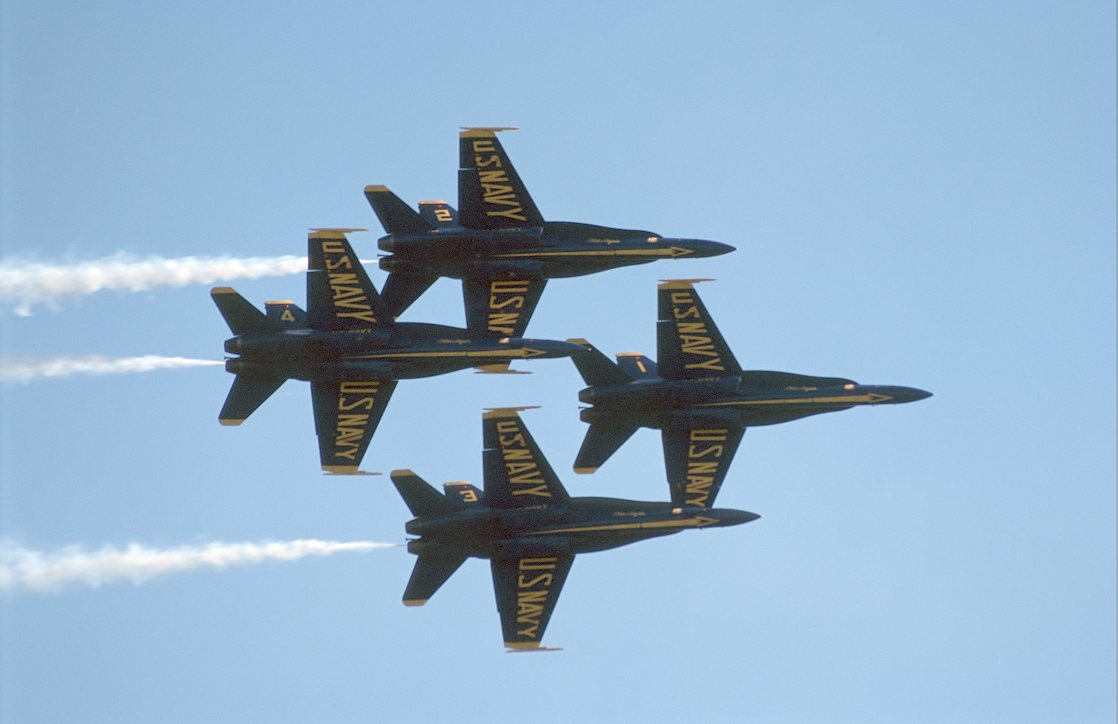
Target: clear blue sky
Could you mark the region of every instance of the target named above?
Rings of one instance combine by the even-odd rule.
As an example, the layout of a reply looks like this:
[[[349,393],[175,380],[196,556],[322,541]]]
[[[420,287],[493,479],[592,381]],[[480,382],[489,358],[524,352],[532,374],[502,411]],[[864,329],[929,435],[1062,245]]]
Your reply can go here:
[[[46,593],[0,593],[0,718],[5,721],[220,722],[402,721],[1113,722],[1115,714],[1115,11],[1113,2],[781,3],[182,3],[6,1],[0,4],[0,257],[82,261],[119,251],[167,256],[304,254],[308,226],[369,226],[351,240],[370,259],[381,230],[361,193],[364,184],[385,183],[406,200],[454,198],[459,125],[519,125],[503,142],[545,216],[725,241],[739,251],[717,259],[646,266],[551,284],[529,329],[535,337],[587,337],[606,352],[654,350],[655,280],[666,277],[718,277],[700,290],[743,366],[916,386],[936,393],[923,403],[842,412],[748,432],[718,502],[764,516],[748,526],[685,534],[577,558],[546,637],[563,654],[505,655],[487,564],[470,560],[424,609],[400,605],[413,557],[398,549]],[[386,479],[319,476],[308,386],[291,381],[240,429],[221,428],[215,421],[232,376],[207,368],[0,386],[0,534],[34,548],[303,538],[402,541],[407,511]],[[480,480],[481,408],[537,403],[525,420],[572,493],[661,500],[667,495],[658,435],[643,430],[594,477],[569,473],[581,437],[574,366],[554,360],[519,378],[459,374],[401,384],[365,460],[370,470],[410,467],[431,481]],[[0,308],[0,352],[9,357],[164,354],[219,359],[228,332],[201,285],[136,294],[99,293],[24,317]],[[459,287],[441,281],[404,318],[461,324]],[[304,279],[290,276],[234,284],[249,300],[304,297]]]

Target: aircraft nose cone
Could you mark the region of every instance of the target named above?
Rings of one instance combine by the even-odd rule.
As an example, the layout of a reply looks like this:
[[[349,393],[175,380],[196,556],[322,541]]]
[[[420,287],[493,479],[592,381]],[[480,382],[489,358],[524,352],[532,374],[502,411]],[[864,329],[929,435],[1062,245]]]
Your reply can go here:
[[[719,525],[726,526],[738,525],[751,522],[760,518],[761,516],[755,513],[733,509],[716,509],[711,511],[714,517],[718,519]]]
[[[722,255],[737,250],[733,246],[720,242],[696,239],[667,238],[661,239],[660,244],[673,246],[684,249],[688,252],[687,256],[698,258]]]
[[[932,396],[932,393],[917,388],[900,386],[884,388],[889,395],[893,398],[891,402],[898,403],[904,403],[913,402],[925,399]]]

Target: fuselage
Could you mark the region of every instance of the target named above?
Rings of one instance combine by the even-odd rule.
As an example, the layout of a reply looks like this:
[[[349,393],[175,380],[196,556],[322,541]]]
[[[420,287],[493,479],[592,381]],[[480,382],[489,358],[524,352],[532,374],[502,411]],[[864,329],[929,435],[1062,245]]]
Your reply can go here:
[[[673,534],[687,529],[736,525],[758,519],[756,514],[737,510],[688,507],[674,507],[669,503],[643,502],[609,498],[584,497],[571,499],[564,504],[512,509],[491,508],[482,504],[448,514],[414,519],[406,523],[406,532],[421,537],[409,543],[409,550],[417,554],[427,547],[438,545],[451,546],[474,557],[515,556],[522,547],[537,550],[549,548],[557,552],[576,554],[605,550],[649,538]]]
[[[238,336],[225,341],[225,351],[238,357],[226,361],[226,370],[236,373],[259,371],[301,380],[377,376],[405,379],[431,376],[462,369],[500,364],[520,359],[564,357],[577,350],[575,345],[550,340],[477,338],[462,328],[424,323],[398,323],[392,326],[351,331],[331,331],[296,329],[267,334]]]
[[[733,251],[732,246],[713,241],[666,238],[649,231],[624,229],[569,222],[545,222],[543,226],[520,229],[482,230],[451,227],[410,234],[388,234],[378,241],[379,249],[391,253],[380,260],[381,269],[390,272],[412,272],[463,279],[485,279],[502,278],[541,279],[580,276],[612,268],[646,263],[660,259],[708,257]]]
[[[730,425],[742,427],[775,424],[812,415],[847,409],[857,405],[892,404],[914,401],[928,397],[929,393],[915,388],[892,386],[862,385],[845,378],[817,377],[772,371],[746,371],[739,375],[696,380],[667,380],[657,377],[616,384],[584,388],[579,394],[580,401],[593,406],[581,411],[581,418],[588,423],[619,416],[637,419],[643,427],[668,428],[708,421],[713,425]]]

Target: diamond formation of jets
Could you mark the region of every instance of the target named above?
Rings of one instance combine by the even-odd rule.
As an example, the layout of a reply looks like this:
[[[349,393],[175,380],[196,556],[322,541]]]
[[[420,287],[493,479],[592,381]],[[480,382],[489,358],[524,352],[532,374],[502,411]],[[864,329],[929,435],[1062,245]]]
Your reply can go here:
[[[405,525],[406,533],[418,537],[409,541],[407,549],[418,557],[403,596],[405,606],[423,606],[468,557],[489,559],[505,645],[510,650],[543,650],[541,641],[576,555],[613,548],[690,529],[732,526],[757,520],[758,514],[742,511],[598,497],[570,497],[517,413],[525,408],[499,408],[483,414],[483,491],[465,482],[445,483],[443,495],[410,470],[393,470],[390,477],[415,518]]]
[[[234,336],[225,342],[225,352],[238,356],[226,360],[226,370],[237,375],[218,418],[223,425],[239,425],[287,380],[293,378],[310,382],[322,469],[328,473],[358,474],[360,463],[399,379],[433,376],[472,367],[484,372],[505,373],[513,360],[564,357],[581,348],[564,342],[477,336],[465,329],[435,324],[395,322],[385,309],[378,294],[346,238],[347,229],[321,229],[308,234],[307,311],[288,301],[267,302],[264,314],[229,287],[214,288],[210,293]]]
[[[508,128],[466,128],[460,132],[459,207],[457,211],[443,201],[421,202],[418,213],[383,185],[366,186],[365,194],[386,232],[377,245],[388,255],[380,259],[380,268],[389,273],[382,299],[391,316],[398,316],[441,276],[462,279],[468,329],[476,333],[500,337],[522,337],[548,279],[577,276],[664,259],[704,258],[734,251],[734,247],[719,242],[665,237],[649,231],[614,228],[575,222],[545,221],[495,134]]]
[[[616,365],[584,339],[570,339],[585,349],[572,358],[588,387],[579,393],[579,401],[591,406],[580,411],[580,419],[591,424],[573,466],[578,473],[594,473],[640,426],[661,430],[666,470],[673,505],[711,506],[747,427],[774,424],[860,405],[893,404],[916,401],[929,397],[931,393],[911,387],[863,385],[846,378],[818,377],[783,372],[742,370],[693,286],[695,282],[708,280],[673,280],[658,286],[657,363],[640,354],[618,354]]]
[[[384,186],[367,186],[364,194],[387,232],[378,242],[388,279],[379,295],[345,237],[351,229],[315,229],[308,235],[307,311],[290,301],[266,301],[264,313],[228,287],[213,288],[210,294],[234,336],[225,342],[226,370],[236,375],[218,419],[225,425],[240,425],[289,378],[310,381],[321,467],[327,473],[356,474],[398,380],[432,376],[469,368],[488,373],[512,373],[510,362],[525,359],[571,357],[587,386],[579,393],[580,419],[590,425],[573,466],[576,473],[593,473],[641,427],[660,429],[670,495],[667,503],[569,496],[520,418],[521,407],[491,409],[483,415],[483,491],[463,482],[445,484],[443,494],[409,470],[394,470],[391,479],[414,517],[405,527],[416,562],[403,597],[407,606],[423,605],[470,556],[489,560],[505,644],[510,650],[538,650],[575,556],[691,529],[737,525],[758,519],[756,513],[712,507],[746,429],[862,405],[905,403],[930,397],[930,393],[911,387],[861,385],[849,379],[741,369],[694,287],[701,279],[667,281],[658,286],[657,362],[639,354],[618,354],[616,364],[583,338],[561,341],[525,339],[523,335],[548,279],[576,276],[663,259],[712,257],[734,249],[716,241],[665,238],[653,232],[544,220],[495,134],[508,128],[464,128],[460,134],[459,209],[443,201],[422,201],[415,211]],[[441,276],[462,280],[466,328],[395,320]]]

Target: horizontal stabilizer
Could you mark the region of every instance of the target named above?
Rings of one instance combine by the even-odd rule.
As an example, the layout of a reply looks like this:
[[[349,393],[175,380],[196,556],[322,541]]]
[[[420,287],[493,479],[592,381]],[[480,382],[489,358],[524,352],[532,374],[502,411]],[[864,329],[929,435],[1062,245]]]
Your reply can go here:
[[[635,433],[639,426],[637,422],[626,420],[618,420],[605,423],[595,423],[590,425],[574,464],[574,472],[581,474],[592,474],[599,468]]]
[[[265,376],[244,374],[237,374],[219,416],[219,421],[222,425],[231,426],[240,425],[267,399],[285,382],[286,378],[282,377]]]
[[[385,313],[392,319],[396,319],[438,280],[437,275],[424,272],[410,270],[406,272],[391,272],[385,282],[381,296],[381,302]]]
[[[572,361],[588,386],[597,386],[629,382],[633,379],[622,369],[586,340],[577,338],[565,340],[569,343],[581,346],[584,351],[573,354]]]
[[[425,604],[435,593],[457,570],[465,560],[466,556],[457,551],[438,548],[419,554],[403,596],[403,603],[407,606],[420,606]]]
[[[216,287],[211,290],[211,296],[228,326],[234,335],[239,336],[265,334],[280,331],[279,325],[271,322],[262,312],[233,289],[229,287]]]
[[[455,511],[458,507],[454,502],[410,470],[402,469],[392,471],[390,477],[402,498],[414,516],[419,518],[450,513]]]
[[[420,233],[433,230],[434,226],[426,221],[423,217],[404,202],[384,185],[371,185],[365,187],[364,192],[367,199],[383,227],[388,234]]]

